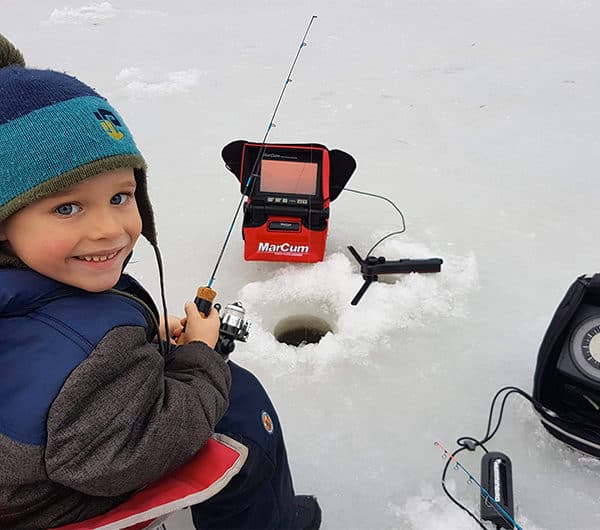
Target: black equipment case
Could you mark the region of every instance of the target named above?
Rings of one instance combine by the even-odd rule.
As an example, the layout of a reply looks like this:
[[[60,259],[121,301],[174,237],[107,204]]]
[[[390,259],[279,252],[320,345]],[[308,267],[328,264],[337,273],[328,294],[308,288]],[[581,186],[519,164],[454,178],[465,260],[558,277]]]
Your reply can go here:
[[[600,457],[600,273],[591,277],[583,276],[576,279],[565,294],[552,319],[540,346],[534,378],[533,396],[543,425],[552,435],[571,446],[593,456]]]

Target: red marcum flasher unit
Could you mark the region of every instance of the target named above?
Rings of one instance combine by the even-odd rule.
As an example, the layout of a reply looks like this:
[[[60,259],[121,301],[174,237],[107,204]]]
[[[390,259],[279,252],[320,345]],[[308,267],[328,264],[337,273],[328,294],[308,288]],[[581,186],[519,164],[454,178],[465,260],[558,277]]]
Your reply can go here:
[[[352,156],[340,150],[330,150],[320,144],[278,144],[254,143],[239,139],[225,146],[222,151],[222,156],[228,168],[238,179],[242,194],[246,195],[243,220],[244,256],[246,260],[295,262],[317,262],[322,260],[325,252],[330,212],[330,203],[338,197],[356,168],[356,162]]]

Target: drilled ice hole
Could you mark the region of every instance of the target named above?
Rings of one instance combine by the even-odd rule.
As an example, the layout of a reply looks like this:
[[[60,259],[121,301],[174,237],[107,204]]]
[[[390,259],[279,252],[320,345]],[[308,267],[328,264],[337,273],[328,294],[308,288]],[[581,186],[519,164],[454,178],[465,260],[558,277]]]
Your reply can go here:
[[[293,346],[302,346],[306,344],[316,344],[329,332],[333,332],[332,326],[323,319],[315,316],[303,314],[304,315],[292,315],[280,321],[275,327],[273,334],[278,342],[287,344]]]

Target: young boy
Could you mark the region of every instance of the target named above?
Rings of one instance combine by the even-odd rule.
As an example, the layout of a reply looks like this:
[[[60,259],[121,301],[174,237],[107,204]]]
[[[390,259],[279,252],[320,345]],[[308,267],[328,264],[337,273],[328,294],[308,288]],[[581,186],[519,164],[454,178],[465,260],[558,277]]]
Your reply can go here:
[[[170,472],[192,457],[215,431],[225,434],[247,445],[250,454],[242,469],[218,495],[191,508],[196,528],[319,528],[321,511],[314,497],[295,496],[278,418],[267,394],[253,375],[214,352],[220,325],[215,309],[204,319],[192,303],[185,304],[185,334],[179,319],[168,318],[168,336],[181,337],[176,348],[157,340],[159,314],[147,291],[123,271],[140,234],[154,246],[160,264],[154,219],[146,184],[146,165],[122,119],[106,100],[77,79],[58,72],[26,68],[22,55],[0,34],[0,454],[0,528],[41,529],[84,520],[114,508],[139,489]]]

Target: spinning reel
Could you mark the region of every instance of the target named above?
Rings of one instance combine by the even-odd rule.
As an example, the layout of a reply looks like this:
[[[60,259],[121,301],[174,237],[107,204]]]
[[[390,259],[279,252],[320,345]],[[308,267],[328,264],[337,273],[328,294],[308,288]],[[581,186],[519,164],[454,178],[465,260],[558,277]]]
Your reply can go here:
[[[221,322],[219,330],[219,337],[214,350],[226,359],[235,347],[235,341],[246,342],[248,337],[250,324],[245,318],[245,310],[240,301],[227,305],[223,310],[218,302],[215,307],[219,313]]]
[[[219,337],[214,349],[228,361],[229,354],[235,349],[235,341],[246,342],[248,337],[250,324],[245,318],[245,310],[241,302],[234,302],[222,308],[220,304],[213,304],[219,313],[220,320]],[[210,312],[217,293],[209,287],[199,287],[194,302],[199,311],[207,317]]]

